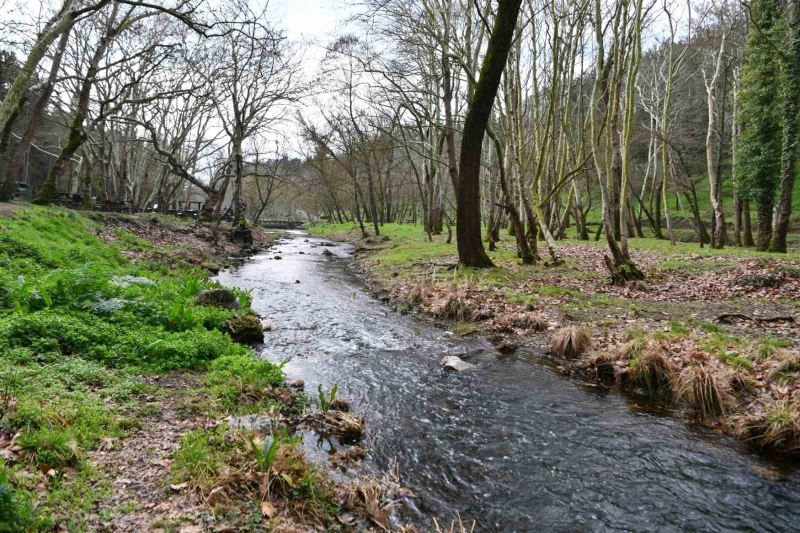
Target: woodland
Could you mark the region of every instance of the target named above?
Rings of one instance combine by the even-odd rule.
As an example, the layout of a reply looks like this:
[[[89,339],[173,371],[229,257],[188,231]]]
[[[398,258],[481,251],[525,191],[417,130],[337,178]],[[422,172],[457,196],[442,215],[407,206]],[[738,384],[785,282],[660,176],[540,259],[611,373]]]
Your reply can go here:
[[[404,515],[401,502],[426,494],[427,486],[404,487],[398,461],[364,473],[372,452],[363,435],[382,430],[369,405],[337,397],[340,385],[288,380],[284,361],[271,354],[288,343],[302,352],[311,341],[282,336],[295,308],[273,308],[320,290],[312,315],[329,312],[322,295],[334,285],[305,283],[342,259],[361,281],[350,300],[368,290],[397,312],[389,329],[434,327],[465,343],[485,339],[498,365],[510,360],[542,366],[574,383],[619,393],[643,412],[734,438],[736,456],[761,463],[751,468],[780,491],[794,491],[800,439],[800,187],[796,186],[800,103],[800,0],[364,0],[327,4],[344,12],[339,25],[302,40],[282,19],[286,6],[266,0],[0,0],[0,531],[398,530],[466,531],[502,528],[465,503]],[[434,367],[448,377],[478,376],[492,365],[479,358],[450,356]],[[218,276],[252,264],[265,265],[257,287],[223,287]],[[338,443],[323,467],[307,457],[309,434]],[[302,226],[304,233],[273,233],[265,228]],[[731,523],[710,522],[683,527],[725,528]],[[275,271],[290,281],[272,286]],[[365,319],[363,346],[372,339]]]

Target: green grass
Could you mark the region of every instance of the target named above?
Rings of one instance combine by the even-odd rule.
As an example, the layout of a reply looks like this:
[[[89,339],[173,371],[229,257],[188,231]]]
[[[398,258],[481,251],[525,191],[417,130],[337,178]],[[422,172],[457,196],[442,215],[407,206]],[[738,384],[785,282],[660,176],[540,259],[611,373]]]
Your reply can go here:
[[[457,250],[454,242],[446,243],[446,235],[433,236],[433,242],[429,242],[421,225],[393,224],[381,225],[381,234],[390,237],[387,242],[365,245],[372,249],[368,257],[371,275],[386,285],[396,282],[450,284],[454,287],[468,286],[498,292],[510,303],[535,306],[546,302],[584,320],[606,320],[609,312],[644,314],[659,313],[658,308],[643,301],[637,302],[622,298],[615,298],[551,282],[553,276],[578,281],[586,281],[588,287],[606,284],[608,280],[605,271],[582,268],[577,262],[567,257],[564,263],[556,267],[541,264],[524,267],[516,256],[514,240],[503,231],[497,251],[488,252],[496,267],[488,269],[453,269],[457,262]],[[650,274],[653,280],[675,273],[723,272],[735,267],[741,257],[769,258],[787,261],[800,260],[799,253],[782,254],[762,253],[751,249],[731,248],[716,250],[707,247],[702,249],[697,244],[682,243],[672,246],[668,241],[646,238],[628,240],[632,249],[648,251],[661,259]],[[355,224],[326,224],[310,227],[309,231],[313,234],[325,237],[360,234]],[[605,242],[583,241],[568,239],[559,243],[573,246],[604,250],[606,246]],[[676,305],[673,310],[676,316],[684,312]],[[546,253],[541,242],[540,255]],[[525,283],[525,291],[518,290]]]
[[[384,264],[399,265],[415,261],[446,256],[457,256],[454,236],[452,244],[445,244],[446,235],[434,236],[434,242],[429,242],[421,225],[391,223],[381,226],[381,233],[392,239],[376,258]],[[700,248],[697,243],[679,242],[673,246],[670,241],[651,238],[629,238],[629,244],[632,249],[650,250],[658,253],[668,260],[677,261],[661,267],[667,269],[679,269],[693,262],[683,259],[684,256],[714,257],[735,259],[741,257],[768,258],[790,260],[800,260],[800,252],[782,254],[767,252],[759,252],[751,248],[728,247],[719,250],[708,247]],[[356,232],[357,226],[347,223],[318,225],[308,228],[309,232],[318,236],[327,237]],[[495,252],[489,252],[490,257],[496,262],[503,264],[508,261],[516,261],[515,252],[509,247],[504,247]],[[584,246],[607,246],[601,237],[601,241],[578,241],[571,239],[562,242]],[[502,234],[504,241],[511,241],[504,230]]]
[[[421,225],[391,223],[381,226],[381,233],[390,239],[377,245],[365,244],[371,250],[368,256],[370,273],[377,281],[388,285],[396,282],[449,284],[453,287],[467,286],[498,292],[510,303],[533,306],[547,302],[558,307],[565,312],[577,312],[580,319],[595,320],[598,309],[628,311],[637,314],[652,314],[664,311],[644,301],[637,303],[625,298],[614,298],[568,286],[552,283],[553,276],[576,281],[584,281],[588,287],[606,284],[608,279],[606,271],[582,268],[579,263],[567,257],[564,263],[556,267],[541,264],[524,267],[516,256],[514,241],[503,232],[497,251],[487,252],[497,267],[488,269],[453,269],[457,262],[456,243],[446,243],[446,235],[434,236],[430,243]],[[645,238],[628,240],[632,249],[647,251],[660,259],[647,275],[656,283],[662,278],[676,273],[725,272],[737,266],[740,258],[765,258],[787,262],[789,267],[800,259],[800,253],[778,254],[733,247],[717,250],[690,243],[679,243],[674,246],[664,240]],[[313,234],[325,237],[347,235],[351,237],[361,234],[355,224],[325,224],[307,228]],[[605,250],[606,242],[582,241],[567,239],[559,244],[592,249]],[[688,310],[676,305],[672,307],[674,316],[679,316]],[[525,283],[525,291],[518,290]],[[790,301],[787,305],[800,305]]]
[[[173,475],[177,483],[185,482],[190,483],[207,492],[211,490],[221,469],[230,462],[235,451],[227,425],[222,424],[214,428],[195,430],[183,436],[180,447],[174,454]]]
[[[133,235],[119,230],[112,232],[87,217],[66,210],[31,207],[0,220],[0,430],[8,438],[17,434],[18,458],[12,466],[0,460],[0,530],[49,529],[57,522],[77,531],[85,528],[85,517],[103,495],[101,479],[88,463],[88,455],[103,439],[123,437],[128,430],[138,426],[139,396],[156,391],[136,377],[141,374],[194,370],[206,372],[207,387],[222,412],[233,412],[242,401],[243,390],[262,390],[283,381],[280,367],[254,358],[249,348],[233,342],[224,330],[224,322],[239,312],[194,305],[195,298],[203,289],[219,286],[209,281],[206,272],[197,269],[167,267],[157,261],[162,251]],[[153,252],[133,265],[121,252],[132,249]],[[114,233],[114,242],[101,240],[100,233]],[[240,301],[249,306],[249,294],[239,293]],[[264,398],[259,408],[272,401]]]

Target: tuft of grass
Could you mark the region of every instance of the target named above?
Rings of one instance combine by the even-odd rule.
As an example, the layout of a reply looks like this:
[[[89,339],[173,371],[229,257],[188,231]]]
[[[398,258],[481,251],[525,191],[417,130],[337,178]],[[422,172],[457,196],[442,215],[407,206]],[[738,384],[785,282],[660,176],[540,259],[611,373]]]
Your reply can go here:
[[[551,349],[553,353],[563,357],[576,357],[586,351],[591,346],[591,332],[586,326],[567,326],[556,331],[551,338]]]
[[[669,332],[676,335],[688,335],[690,332],[689,328],[687,328],[685,324],[683,324],[674,321],[670,321],[668,325],[669,327]]]
[[[332,489],[320,474],[307,463],[302,453],[297,447],[298,439],[284,430],[275,430],[269,438],[235,431],[223,424],[215,428],[196,430],[184,436],[180,447],[173,455],[173,476],[176,483],[186,483],[191,489],[200,493],[215,506],[234,511],[239,510],[242,500],[285,499],[293,513],[307,522],[316,522],[323,526],[327,524],[338,508]]]
[[[621,355],[628,360],[628,374],[631,381],[641,386],[646,390],[652,393],[660,393],[670,388],[677,372],[677,368],[670,355],[663,340],[653,339],[636,339],[623,345]]]
[[[459,289],[454,289],[449,291],[432,302],[431,307],[431,312],[437,317],[453,319],[460,321],[468,320],[471,315],[471,310],[464,292]]]
[[[725,331],[723,327],[718,324],[713,323],[709,322],[704,322],[700,324],[700,328],[704,331],[711,333],[716,333],[721,334]]]
[[[195,430],[182,437],[180,447],[174,452],[172,470],[176,483],[186,482],[193,488],[207,495],[216,485],[224,466],[230,462],[235,452],[235,444],[226,424],[221,424],[215,428]]]
[[[728,408],[734,404],[734,398],[731,386],[731,377],[730,372],[704,362],[700,362],[686,367],[677,375],[675,390],[676,401],[685,400],[692,406],[699,417],[707,419],[726,414]]]
[[[736,420],[735,427],[737,434],[742,438],[750,440],[763,447],[790,453],[800,451],[800,403],[796,400],[782,399],[765,406],[759,411],[752,415],[740,417]]]
[[[511,317],[513,325],[518,328],[533,331],[545,331],[548,327],[548,322],[540,315],[533,313],[526,312],[524,313],[519,313]]]
[[[800,372],[800,358],[796,355],[787,353],[776,360],[774,365],[768,372],[767,379],[772,382],[777,382],[783,384],[794,382],[797,373]]]
[[[769,337],[763,337],[758,340],[758,346],[756,351],[755,358],[758,361],[762,361],[770,358],[780,351],[781,349],[791,347],[791,341],[784,339]]]
[[[256,358],[247,353],[223,356],[216,359],[209,364],[209,369],[204,378],[206,384],[212,396],[216,398],[223,410],[228,413],[245,413],[263,411],[276,406],[273,390],[282,384],[284,380],[282,369],[288,360],[279,365],[273,364],[265,360]]]
[[[418,283],[411,286],[404,296],[404,301],[409,305],[413,307],[425,304],[428,300],[427,288],[423,285]]]

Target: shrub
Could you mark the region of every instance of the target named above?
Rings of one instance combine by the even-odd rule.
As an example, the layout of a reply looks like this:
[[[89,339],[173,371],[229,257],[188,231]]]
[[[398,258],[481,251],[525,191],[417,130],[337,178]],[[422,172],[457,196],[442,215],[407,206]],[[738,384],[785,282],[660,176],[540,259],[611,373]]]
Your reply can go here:
[[[115,327],[88,314],[69,314],[59,311],[44,310],[28,314],[15,314],[0,323],[0,336],[10,347],[28,347],[37,352],[58,351],[65,355],[91,353],[98,347],[106,347],[120,337],[120,331]]]
[[[170,333],[154,334],[155,339],[150,342],[139,339],[134,339],[143,364],[162,370],[175,370],[185,368],[190,369],[202,367],[208,362],[226,355],[243,355],[248,353],[247,349],[232,342],[230,338],[222,332],[199,329],[188,331]]]

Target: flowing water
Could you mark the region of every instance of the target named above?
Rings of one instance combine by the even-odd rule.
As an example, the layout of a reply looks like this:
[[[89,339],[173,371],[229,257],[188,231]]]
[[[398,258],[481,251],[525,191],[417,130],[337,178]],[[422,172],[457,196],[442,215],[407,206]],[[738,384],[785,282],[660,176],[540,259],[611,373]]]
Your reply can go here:
[[[721,530],[776,531],[800,530],[800,475],[790,469],[780,469],[727,438],[689,426],[673,415],[632,408],[630,399],[567,380],[546,366],[535,353],[500,359],[490,345],[481,340],[456,338],[423,318],[399,315],[372,297],[346,268],[352,249],[294,232],[263,254],[217,278],[225,285],[253,289],[253,307],[274,323],[262,354],[273,362],[292,357],[285,370],[289,377],[305,379],[307,393],[338,384],[340,393],[367,422],[368,466],[385,470],[396,457],[404,484],[420,496],[417,502],[419,524],[431,524],[430,517],[453,517],[456,512],[477,523],[479,531],[595,531],[600,530],[717,531]],[[444,355],[458,355],[479,367],[462,374],[442,373],[438,363]]]

